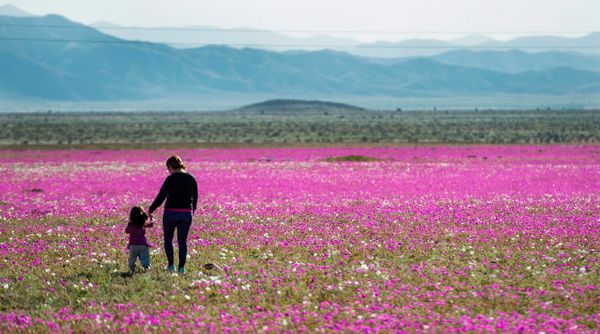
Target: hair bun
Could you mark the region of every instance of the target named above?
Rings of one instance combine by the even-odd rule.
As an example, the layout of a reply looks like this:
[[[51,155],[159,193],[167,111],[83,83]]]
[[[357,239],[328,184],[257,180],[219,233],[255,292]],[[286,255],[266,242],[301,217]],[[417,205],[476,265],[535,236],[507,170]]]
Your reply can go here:
[[[178,155],[172,155],[172,156],[168,158],[166,162],[166,166],[171,168],[172,169],[186,169],[186,166]]]

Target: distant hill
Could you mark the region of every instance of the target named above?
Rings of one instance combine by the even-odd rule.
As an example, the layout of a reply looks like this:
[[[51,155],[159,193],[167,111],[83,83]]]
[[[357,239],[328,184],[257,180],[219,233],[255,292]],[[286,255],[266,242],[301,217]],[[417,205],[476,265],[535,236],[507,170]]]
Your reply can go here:
[[[326,48],[343,48],[348,46],[360,44],[356,39],[318,35],[302,38],[298,38],[279,33],[266,30],[247,28],[224,29],[206,26],[162,27],[136,27],[122,26],[108,22],[95,22],[91,26],[99,31],[122,39],[144,41],[166,44],[178,48],[190,48],[204,46],[211,44],[238,46],[254,46],[274,50],[299,49],[314,50]]]
[[[473,34],[458,38],[451,41],[454,44],[467,47],[479,45],[488,42],[494,41],[494,39],[484,35],[476,34]]]
[[[556,51],[556,50],[586,53],[593,54],[600,54],[600,32],[595,32],[584,36],[573,38],[554,36],[529,36],[516,38],[508,41],[489,41],[479,45],[483,47],[499,47],[509,49],[531,48],[527,50],[532,50],[537,52],[548,51]]]
[[[426,56],[430,56],[450,51],[456,48],[460,48],[460,45],[449,42],[432,39],[410,39],[397,42],[382,41],[371,43],[364,43],[350,49],[345,50],[356,55],[368,57],[383,58]]]
[[[126,41],[55,15],[40,17],[16,17],[0,16],[0,22],[5,24],[0,31],[0,95],[61,100],[87,100],[104,101],[128,99],[145,99],[161,97],[178,97],[202,93],[232,92],[257,94],[264,93],[293,96],[327,95],[350,96],[404,96],[437,97],[498,94],[600,94],[600,73],[570,68],[564,66],[533,71],[510,73],[464,66],[468,64],[446,64],[434,59],[419,58],[387,63],[379,63],[343,52],[329,50],[281,53],[249,48],[240,49],[223,46],[212,46],[190,49],[178,49],[162,44]]]
[[[5,16],[22,17],[33,16],[33,15],[14,6],[9,4],[5,4],[5,5],[0,6],[0,16]]]
[[[532,53],[547,52],[576,52],[584,54],[600,55],[600,32],[595,32],[584,36],[571,38],[554,36],[531,36],[521,37],[506,41],[499,41],[485,36],[477,35],[466,36],[449,42],[432,39],[412,39],[395,42],[384,41],[373,43],[365,43],[352,48],[347,48],[343,50],[359,56],[382,58],[393,58],[437,55],[459,49],[471,48],[479,50],[498,51],[518,50]]]
[[[0,44],[0,54],[3,60],[0,66],[11,74],[13,68],[29,68],[25,73],[31,73],[31,79],[24,79],[19,72],[14,71],[14,77],[6,76],[0,85],[14,94],[52,99],[81,100],[106,100],[148,98],[165,94],[169,91],[188,90],[203,91],[201,83],[207,74],[190,65],[184,53],[164,45],[145,43],[130,43],[77,23],[72,22],[58,15],[49,15],[41,17],[12,17],[0,16],[0,23],[7,23],[15,25],[27,25],[27,30],[17,26],[6,26],[0,32],[0,38],[9,38]],[[20,80],[40,87],[33,90],[29,87],[16,85]]]
[[[275,99],[245,106],[238,109],[241,111],[264,112],[299,112],[310,111],[314,112],[333,111],[361,111],[366,109],[359,107],[347,104],[326,101],[308,100],[276,99]]]
[[[511,73],[516,73],[526,71],[541,71],[561,67],[569,67],[579,70],[600,72],[600,55],[589,55],[572,52],[560,52],[552,51],[535,53],[531,53],[518,50],[500,51],[484,51],[462,50],[454,50],[438,55],[432,56],[431,59],[441,63],[453,65],[465,66]]]

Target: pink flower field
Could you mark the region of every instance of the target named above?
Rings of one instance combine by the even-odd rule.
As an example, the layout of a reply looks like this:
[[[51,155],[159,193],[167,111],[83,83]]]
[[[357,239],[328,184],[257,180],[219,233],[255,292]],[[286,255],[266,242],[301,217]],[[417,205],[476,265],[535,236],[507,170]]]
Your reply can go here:
[[[82,151],[0,151],[0,332],[274,332],[437,332],[597,333],[600,329],[600,146],[464,146],[448,147],[237,149]],[[199,183],[200,200],[188,241],[189,256],[186,275],[168,274],[165,269],[160,212],[156,214],[158,226],[148,230],[153,267],[147,272],[127,276],[127,236],[124,231],[130,206],[149,206],[168,173],[163,162],[173,153],[179,154]],[[328,162],[326,158],[352,155],[376,158],[368,162]],[[204,268],[205,262],[218,265],[213,269]]]

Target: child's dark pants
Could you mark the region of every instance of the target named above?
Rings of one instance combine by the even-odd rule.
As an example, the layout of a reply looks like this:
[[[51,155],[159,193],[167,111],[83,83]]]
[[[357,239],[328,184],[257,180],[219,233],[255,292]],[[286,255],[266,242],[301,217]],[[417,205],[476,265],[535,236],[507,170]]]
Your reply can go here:
[[[129,257],[128,264],[131,271],[135,272],[137,258],[139,258],[142,265],[144,269],[148,269],[150,265],[150,260],[149,247],[146,245],[129,245]]]

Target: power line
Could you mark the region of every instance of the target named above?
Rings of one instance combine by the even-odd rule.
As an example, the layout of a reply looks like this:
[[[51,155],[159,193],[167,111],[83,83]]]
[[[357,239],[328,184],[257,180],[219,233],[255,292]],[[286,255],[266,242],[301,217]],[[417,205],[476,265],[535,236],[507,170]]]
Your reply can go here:
[[[279,29],[273,30],[249,28],[222,28],[200,27],[142,27],[120,26],[100,26],[45,24],[26,24],[0,23],[0,26],[11,27],[42,28],[77,29],[95,29],[118,30],[139,30],[162,31],[177,31],[220,32],[226,33],[235,32],[250,32],[263,33],[267,32],[278,33],[331,33],[342,34],[346,33],[351,34],[587,34],[599,31],[579,30],[557,31],[505,31],[501,30],[497,31],[439,31],[411,30],[309,30],[283,30]]]
[[[99,40],[81,39],[62,39],[40,38],[24,38],[0,37],[0,40],[30,42],[52,42],[75,43],[119,44],[157,44],[180,45],[189,45],[198,47],[214,45],[222,45],[234,47],[254,47],[259,48],[263,47],[276,48],[349,48],[372,49],[600,49],[600,45],[595,46],[591,45],[577,46],[558,46],[554,45],[542,46],[484,46],[480,45],[474,46],[447,45],[419,45],[375,44],[354,44],[350,45],[320,44],[266,44],[244,43],[204,43],[176,42],[160,43],[144,41],[139,41],[116,39]]]

